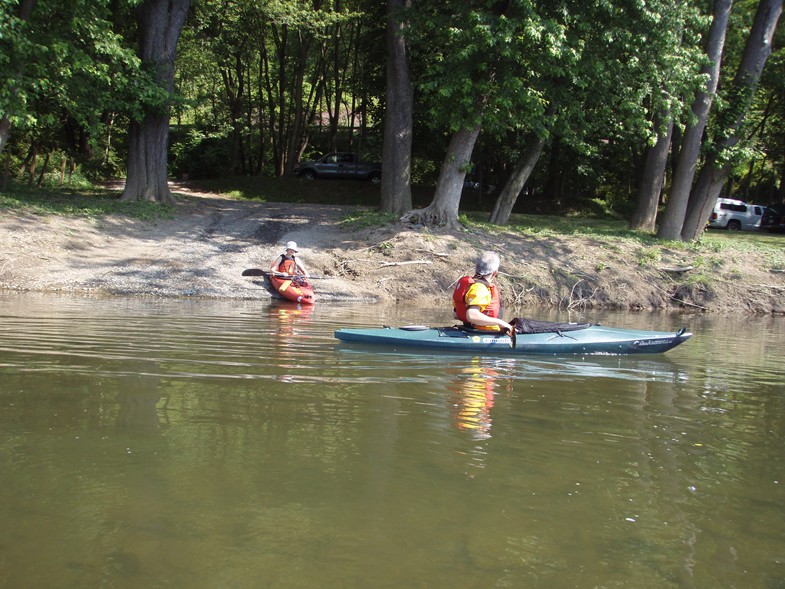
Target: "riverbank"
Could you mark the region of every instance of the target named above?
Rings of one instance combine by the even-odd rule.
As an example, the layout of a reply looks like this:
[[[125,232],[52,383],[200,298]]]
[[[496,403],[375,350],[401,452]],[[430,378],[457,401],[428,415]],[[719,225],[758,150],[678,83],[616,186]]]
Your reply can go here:
[[[507,307],[548,307],[566,309],[672,310],[766,314],[785,314],[785,238],[771,235],[772,247],[764,252],[644,244],[638,239],[591,235],[527,234],[507,228],[444,230],[401,225],[365,227],[345,221],[359,209],[346,206],[263,203],[194,192],[185,184],[173,184],[173,190],[181,196],[172,218],[154,221],[133,219],[118,215],[91,217],[42,215],[23,209],[0,209],[0,289],[98,295],[233,298],[271,297],[260,279],[241,276],[244,268],[268,268],[286,241],[295,240],[301,248],[300,256],[313,276],[316,292],[322,301],[381,301],[417,305],[447,302],[454,283],[463,273],[471,273],[476,253],[489,248],[502,256],[501,283]]]

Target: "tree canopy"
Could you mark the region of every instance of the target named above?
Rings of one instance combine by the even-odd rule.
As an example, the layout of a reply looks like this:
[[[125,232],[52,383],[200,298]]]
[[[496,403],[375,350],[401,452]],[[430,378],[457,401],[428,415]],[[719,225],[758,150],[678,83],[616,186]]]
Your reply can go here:
[[[492,211],[491,221],[505,224],[512,212],[549,210],[611,213],[631,218],[642,188],[646,185],[652,223],[665,203],[686,131],[695,123],[694,100],[709,78],[707,41],[713,19],[712,4],[697,0],[621,0],[432,0],[377,2],[367,0],[192,0],[177,48],[171,89],[137,50],[157,18],[139,21],[139,10],[154,0],[0,0],[0,153],[4,153],[7,170],[24,170],[32,182],[37,154],[58,155],[92,179],[127,174],[135,124],[160,108],[171,108],[171,130],[162,141],[170,176],[288,175],[300,159],[333,150],[356,151],[364,158],[384,161],[399,200],[407,202],[405,183],[432,187],[435,202],[449,203],[430,222],[455,222],[461,207]],[[700,169],[732,128],[734,143],[721,148],[722,165],[728,169],[720,193],[766,204],[783,201],[785,95],[781,24],[773,33],[770,56],[750,94],[740,101],[735,78],[759,7],[768,0],[735,0],[711,104],[695,166]],[[385,137],[386,127],[403,122],[407,129]],[[659,142],[659,163],[653,168],[647,162]],[[393,141],[401,133],[410,137],[409,143]],[[390,30],[397,31],[398,44],[391,44]],[[407,158],[389,151],[410,150]],[[390,79],[390,62],[398,68]]]

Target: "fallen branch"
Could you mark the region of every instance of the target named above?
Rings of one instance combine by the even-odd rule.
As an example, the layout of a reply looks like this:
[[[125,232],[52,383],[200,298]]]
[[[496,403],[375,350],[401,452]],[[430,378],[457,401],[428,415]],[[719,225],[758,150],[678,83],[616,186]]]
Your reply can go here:
[[[396,266],[416,264],[431,264],[434,262],[427,260],[416,260],[412,261],[396,262],[390,262],[383,263],[379,266],[381,267]]]
[[[672,267],[664,267],[658,268],[659,271],[671,273],[684,273],[692,270],[694,266],[688,265],[690,266]]]
[[[425,252],[437,257],[442,257],[447,258],[445,257],[450,257],[450,254],[446,253],[435,252],[425,249],[418,249],[414,251],[416,251]]]

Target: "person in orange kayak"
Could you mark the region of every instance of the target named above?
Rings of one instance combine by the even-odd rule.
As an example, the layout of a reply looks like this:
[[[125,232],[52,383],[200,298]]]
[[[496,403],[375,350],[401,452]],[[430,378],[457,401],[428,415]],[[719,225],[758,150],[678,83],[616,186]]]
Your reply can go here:
[[[454,312],[456,317],[468,327],[481,330],[498,331],[509,333],[513,331],[512,326],[501,318],[501,307],[499,289],[494,282],[500,266],[500,257],[494,252],[487,251],[482,253],[476,262],[475,275],[460,278],[453,293]]]
[[[308,274],[305,268],[296,256],[298,249],[296,242],[290,241],[287,242],[285,252],[276,258],[272,263],[270,267],[271,272],[293,275],[298,275],[308,279]]]

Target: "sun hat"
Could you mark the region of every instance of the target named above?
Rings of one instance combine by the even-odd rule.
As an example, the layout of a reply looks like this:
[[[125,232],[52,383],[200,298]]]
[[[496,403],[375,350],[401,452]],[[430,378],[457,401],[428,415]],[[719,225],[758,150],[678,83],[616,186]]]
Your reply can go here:
[[[295,251],[296,253],[298,250],[298,248],[296,242],[292,241],[288,241],[286,245],[286,249],[288,250],[290,249]]]

